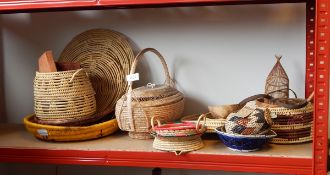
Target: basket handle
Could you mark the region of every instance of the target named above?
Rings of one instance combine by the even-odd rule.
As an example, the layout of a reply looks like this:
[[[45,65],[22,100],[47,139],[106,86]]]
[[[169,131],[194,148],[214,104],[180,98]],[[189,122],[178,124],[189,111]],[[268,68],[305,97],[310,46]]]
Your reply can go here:
[[[157,55],[163,67],[166,79],[164,84],[170,86],[171,84],[171,80],[168,68],[164,58],[160,53],[160,52],[153,48],[146,48],[137,54],[134,60],[130,70],[130,74],[134,74],[135,73],[138,62],[144,57],[142,57],[145,53],[149,52],[153,52],[156,56]],[[130,87],[128,88],[132,89],[132,86],[133,82],[129,82]]]
[[[157,126],[161,126],[161,124],[159,120],[158,118],[157,120],[157,117],[153,116],[151,119],[151,125],[153,130],[155,126],[154,127],[154,123],[155,117],[156,119],[157,125]]]
[[[72,83],[77,74],[81,72],[83,69],[78,69],[72,76],[69,82]],[[86,74],[88,77],[87,73]]]
[[[200,115],[196,123],[196,131],[200,133],[202,133],[205,129],[206,120],[206,116],[207,115],[204,114]],[[201,124],[201,127],[199,127],[200,123],[203,118],[203,124]]]

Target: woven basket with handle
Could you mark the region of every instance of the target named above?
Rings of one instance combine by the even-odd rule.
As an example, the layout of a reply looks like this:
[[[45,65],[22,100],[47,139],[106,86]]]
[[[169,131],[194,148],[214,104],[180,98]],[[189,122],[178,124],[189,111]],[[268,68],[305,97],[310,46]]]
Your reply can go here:
[[[37,72],[34,81],[34,102],[36,118],[39,123],[55,125],[74,125],[83,124],[89,121],[89,119],[96,111],[96,101],[94,96],[95,94],[90,81],[86,73],[82,68],[78,70],[63,71],[59,72],[43,73]]]
[[[134,74],[137,65],[139,61],[143,58],[142,56],[147,52],[152,52],[157,55],[162,64],[165,73],[166,79],[163,85],[148,86],[144,86],[134,89],[132,87],[133,83],[129,81],[128,87],[128,91],[117,101],[115,113],[117,118],[120,129],[125,131],[129,131],[129,136],[133,138],[142,139],[147,139],[152,138],[149,132],[151,127],[150,122],[151,117],[156,116],[162,122],[172,121],[180,118],[184,108],[184,99],[183,94],[173,87],[166,63],[164,59],[160,53],[156,50],[152,48],[146,48],[139,53],[135,58],[130,71],[130,74]]]

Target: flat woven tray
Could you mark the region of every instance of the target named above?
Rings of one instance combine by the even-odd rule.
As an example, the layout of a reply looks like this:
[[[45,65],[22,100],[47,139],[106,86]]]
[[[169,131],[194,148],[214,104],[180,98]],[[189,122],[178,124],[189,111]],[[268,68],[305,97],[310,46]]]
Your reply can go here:
[[[129,74],[130,68],[134,58],[134,53],[127,37],[120,33],[115,31],[104,29],[92,29],[82,33],[73,38],[63,51],[58,61],[64,61],[79,62],[89,75],[93,87],[96,93],[96,113],[94,117],[96,120],[114,111],[115,105],[117,101],[126,91],[127,87],[127,83],[125,79],[126,75]]]
[[[32,114],[25,117],[23,121],[28,132],[29,132],[37,138],[42,140],[49,141],[79,141],[93,139],[103,137],[109,135],[113,133],[119,129],[117,123],[116,119],[110,119],[99,123],[93,124],[86,126],[55,126],[51,125],[39,124],[35,122],[35,116],[36,115]]]

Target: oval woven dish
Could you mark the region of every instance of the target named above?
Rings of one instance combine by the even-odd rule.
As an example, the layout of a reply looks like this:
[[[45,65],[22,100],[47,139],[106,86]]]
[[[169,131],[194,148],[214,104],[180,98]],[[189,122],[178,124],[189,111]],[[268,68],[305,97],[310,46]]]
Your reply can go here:
[[[95,93],[90,82],[88,77],[83,69],[66,71],[46,73],[41,73],[37,72],[34,81],[34,107],[38,123],[57,125],[76,125],[80,124],[87,123],[95,113],[96,109],[96,103],[94,95]]]
[[[82,68],[86,70],[91,80],[94,89],[96,93],[96,114],[92,117],[96,120],[114,111],[115,105],[117,101],[125,92],[127,88],[127,83],[125,79],[125,75],[129,74],[130,68],[134,58],[134,54],[130,44],[128,38],[121,33],[105,29],[92,29],[82,33],[73,38],[63,51],[59,59],[61,61],[79,62]]]
[[[274,131],[270,130],[267,134],[263,135],[242,135],[232,134],[226,133],[224,127],[220,127],[216,129],[216,131],[219,137],[226,146],[230,149],[234,151],[244,152],[248,152],[255,151],[261,149],[263,145],[273,138],[276,137],[276,133]]]
[[[206,117],[205,125],[206,129],[205,133],[213,133],[217,132],[214,130],[218,127],[224,126],[226,119],[222,118],[217,118],[212,115],[209,113],[203,115],[207,116]],[[186,116],[182,118],[181,117],[181,122],[190,122],[196,124],[198,120],[198,119],[202,114],[196,114],[192,115]]]
[[[37,138],[42,140],[49,141],[79,141],[93,139],[103,137],[109,135],[113,133],[119,129],[117,123],[116,119],[112,119],[104,122],[88,126],[69,126],[71,127],[63,126],[58,126],[39,124],[34,121],[35,114],[32,114],[25,117],[23,121],[27,130]]]

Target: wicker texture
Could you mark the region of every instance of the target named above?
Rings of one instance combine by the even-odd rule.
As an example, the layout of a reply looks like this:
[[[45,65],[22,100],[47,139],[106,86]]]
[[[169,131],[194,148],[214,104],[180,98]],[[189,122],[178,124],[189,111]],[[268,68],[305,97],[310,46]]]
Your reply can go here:
[[[181,138],[175,137],[156,137],[154,140],[153,144],[153,148],[165,151],[174,152],[176,155],[180,155],[184,153],[196,150],[203,148],[204,145],[200,135],[192,135],[194,136],[180,137]]]
[[[223,118],[221,119],[226,119],[230,113],[237,112],[240,108],[241,110],[242,106],[238,104],[232,104],[228,105],[224,105],[212,106],[208,106],[209,111],[213,117],[218,119]]]
[[[186,116],[185,115],[182,119],[181,117],[181,122],[189,122],[194,123],[196,124],[200,116],[203,115],[205,116],[205,121],[206,133],[213,133],[217,132],[215,130],[216,128],[224,126],[226,119],[222,118],[218,118],[212,115],[210,114],[212,113],[208,113],[204,114],[197,114]]]
[[[156,136],[167,137],[182,137],[195,135],[199,135],[204,133],[206,129],[205,126],[206,120],[206,116],[204,115],[200,115],[196,122],[196,123],[187,122],[183,123],[171,123],[163,125],[162,126],[160,122],[157,118],[157,126],[154,125],[154,117],[151,118],[152,131],[154,132]],[[203,123],[201,123],[201,120],[203,120]]]
[[[271,111],[272,115],[277,117],[272,119],[274,123],[271,128],[279,135],[270,141],[272,143],[284,144],[299,143],[307,142],[312,140],[312,136],[313,114],[313,106],[310,102],[304,107],[296,109],[290,109],[282,107],[272,104],[264,103],[256,100],[256,105],[260,108],[267,108]]]
[[[225,128],[227,133],[231,134],[252,135],[261,134],[265,133],[269,131],[272,124],[272,121],[270,117],[270,111],[267,109],[258,109],[256,106],[254,101],[250,102],[248,102],[244,107],[237,112],[235,113],[231,113],[227,118],[225,124]]]
[[[270,94],[272,97],[277,98],[288,98],[289,96],[289,79],[285,71],[280,62],[281,56],[276,56],[277,61],[276,63],[269,74],[266,80],[265,90],[265,94]]]
[[[130,74],[134,74],[136,67],[138,63],[142,57],[146,52],[151,52],[157,55],[163,66],[166,79],[163,85],[150,86],[150,85],[145,86],[134,89],[134,91],[132,87],[133,83],[129,81],[129,85],[127,93],[120,98],[117,103],[116,108],[116,115],[118,122],[119,126],[121,130],[130,131],[129,136],[133,138],[142,139],[152,138],[149,133],[150,127],[151,129],[150,121],[153,116],[157,116],[161,122],[164,122],[176,120],[181,117],[184,107],[184,99],[183,94],[174,88],[171,82],[166,62],[160,53],[156,50],[152,48],[147,48],[143,50],[136,56],[131,68]]]
[[[127,84],[124,77],[129,73],[130,67],[133,60],[134,56],[131,46],[127,37],[120,33],[111,30],[103,29],[93,29],[84,32],[74,37],[62,52],[59,60],[64,61],[79,62],[82,68],[86,70],[91,80],[94,89],[96,93],[97,110],[94,116],[94,121],[114,111],[116,102],[125,92],[127,88]]]
[[[201,139],[201,135],[205,132],[206,128],[205,129],[206,115],[201,115],[198,119],[196,123],[192,123],[188,122],[184,123],[170,123],[162,125],[160,121],[156,119],[158,125],[154,125],[155,121],[153,120],[157,117],[152,117],[151,121],[152,127],[152,132],[155,137],[153,144],[153,148],[161,150],[175,152],[176,155],[181,155],[181,154],[199,149],[203,147],[203,143]]]
[[[79,141],[98,138],[103,137],[109,135],[113,133],[119,129],[117,123],[116,119],[112,119],[107,121],[92,125],[88,126],[56,126],[40,124],[36,123],[34,119],[34,115],[27,115],[23,121],[27,130],[37,138],[42,140],[49,141]]]
[[[52,124],[57,125],[80,124],[85,122],[89,120],[90,116],[94,114],[96,110],[96,103],[94,95],[95,93],[90,82],[88,77],[83,69],[67,71],[58,72],[46,73],[41,73],[37,72],[34,81],[34,102],[36,117],[39,123]]]

